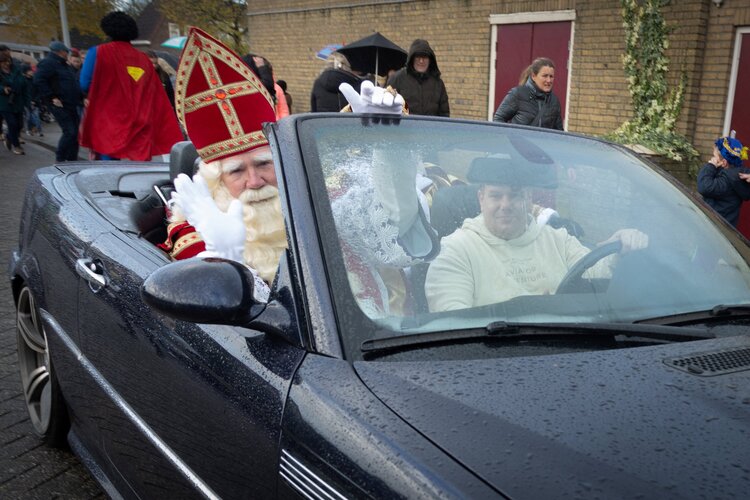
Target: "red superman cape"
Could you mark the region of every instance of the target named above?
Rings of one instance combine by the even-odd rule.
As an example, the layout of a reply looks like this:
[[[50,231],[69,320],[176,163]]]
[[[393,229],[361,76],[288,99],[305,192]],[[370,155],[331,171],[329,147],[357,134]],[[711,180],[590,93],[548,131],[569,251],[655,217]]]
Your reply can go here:
[[[183,139],[174,111],[151,62],[145,54],[132,47],[129,42],[111,42],[97,46],[93,76],[88,96],[89,103],[82,121],[80,140],[81,145],[111,157],[143,161],[150,160],[152,156],[169,153],[173,144]]]

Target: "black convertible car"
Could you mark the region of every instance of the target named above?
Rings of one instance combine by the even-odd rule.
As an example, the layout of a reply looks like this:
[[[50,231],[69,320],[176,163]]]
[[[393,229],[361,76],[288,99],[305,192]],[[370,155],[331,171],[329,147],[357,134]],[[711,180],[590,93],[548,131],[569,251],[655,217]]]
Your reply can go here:
[[[252,275],[240,264],[220,259],[191,259],[172,263],[156,245],[165,235],[162,197],[175,173],[194,168],[188,144],[175,150],[171,164],[67,163],[38,170],[26,192],[19,243],[8,267],[18,315],[18,350],[24,393],[34,431],[50,445],[69,445],[110,496],[133,498],[493,498],[747,498],[750,488],[750,247],[744,238],[667,175],[618,146],[573,134],[497,124],[421,117],[392,118],[351,114],[296,115],[264,127],[273,151],[288,241],[267,304],[254,301]],[[445,242],[467,220],[482,220],[470,173],[477,164],[547,169],[556,181],[524,188],[533,203],[527,221],[591,249],[556,286],[544,293],[523,293],[523,285],[544,277],[547,261],[506,269],[503,262],[487,262],[482,269],[499,280],[513,280],[518,289],[502,285],[503,299],[459,308],[437,306],[431,300],[431,266],[441,257],[440,248],[402,259],[402,233],[393,238],[392,196],[413,195],[418,201],[417,216]],[[606,240],[625,227],[647,235],[648,245],[626,253]]]

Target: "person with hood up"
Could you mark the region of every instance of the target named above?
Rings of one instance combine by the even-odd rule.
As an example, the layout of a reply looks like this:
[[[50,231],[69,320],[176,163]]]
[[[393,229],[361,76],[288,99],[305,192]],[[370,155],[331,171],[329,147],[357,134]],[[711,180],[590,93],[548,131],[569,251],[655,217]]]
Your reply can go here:
[[[450,116],[450,111],[448,95],[438,66],[434,52],[426,40],[416,39],[410,47],[406,66],[399,70],[388,79],[387,84],[392,87],[403,96],[408,106],[410,114],[415,115]]]
[[[343,83],[349,84],[359,93],[362,81],[358,76],[353,73],[348,60],[342,53],[334,52],[327,57],[325,68],[317,78],[314,83],[311,94],[310,108],[312,112],[339,112],[348,104],[347,100],[339,90],[339,86]]]
[[[511,89],[503,100],[493,116],[493,121],[498,122],[535,126],[552,129],[563,130],[563,123],[559,99],[551,92],[554,80],[554,64],[550,59],[541,57],[534,60],[521,74],[518,86]]]

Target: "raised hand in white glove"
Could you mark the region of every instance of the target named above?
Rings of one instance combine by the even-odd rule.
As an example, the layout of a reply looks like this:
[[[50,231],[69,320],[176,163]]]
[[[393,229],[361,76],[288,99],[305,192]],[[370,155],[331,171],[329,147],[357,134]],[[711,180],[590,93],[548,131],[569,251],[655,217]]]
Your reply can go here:
[[[245,241],[245,228],[242,218],[242,203],[238,200],[234,200],[230,203],[227,212],[222,212],[217,206],[210,193],[203,177],[197,174],[191,179],[186,174],[181,174],[174,180],[175,190],[172,195],[173,202],[184,213],[187,220],[200,234],[205,244],[206,250],[197,256],[202,257],[220,257],[240,262],[244,261],[243,256]]]
[[[351,106],[353,112],[360,113],[395,114],[400,115],[402,112],[404,101],[403,97],[399,94],[394,95],[389,91],[381,87],[376,87],[369,79],[362,82],[359,94],[349,83],[343,83],[339,85],[339,90],[345,97]]]

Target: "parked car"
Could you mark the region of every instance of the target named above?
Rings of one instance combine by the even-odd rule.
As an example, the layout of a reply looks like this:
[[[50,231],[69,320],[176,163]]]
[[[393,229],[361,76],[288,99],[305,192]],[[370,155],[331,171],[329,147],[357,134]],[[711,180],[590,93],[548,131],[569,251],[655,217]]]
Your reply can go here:
[[[109,495],[133,498],[425,498],[594,498],[742,498],[750,491],[750,249],[744,238],[664,172],[617,145],[573,134],[501,124],[422,117],[393,118],[350,114],[302,114],[266,126],[275,161],[288,240],[268,303],[254,301],[252,276],[243,265],[220,259],[192,259],[172,263],[155,244],[164,236],[163,207],[150,194],[168,187],[171,176],[196,157],[178,150],[172,163],[67,163],[39,169],[27,187],[18,246],[8,267],[18,315],[18,354],[24,393],[34,431],[50,445],[69,445]],[[543,169],[554,181],[525,188],[537,211],[548,208],[549,223],[591,249],[556,289],[455,310],[433,311],[423,285],[436,252],[411,253],[421,258],[387,259],[407,245],[405,233],[393,237],[395,195],[419,200],[418,216],[444,238],[478,213],[477,186],[469,182],[472,166],[490,161],[521,170]],[[623,227],[648,235],[648,246],[626,253],[601,243]],[[505,269],[506,263],[486,262],[486,273],[502,272],[520,284],[545,271],[544,261]]]

